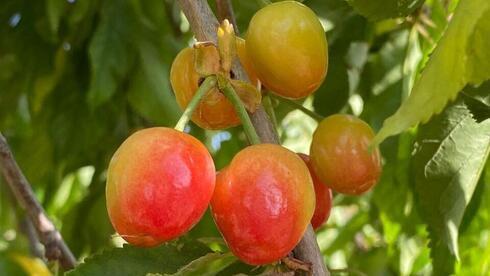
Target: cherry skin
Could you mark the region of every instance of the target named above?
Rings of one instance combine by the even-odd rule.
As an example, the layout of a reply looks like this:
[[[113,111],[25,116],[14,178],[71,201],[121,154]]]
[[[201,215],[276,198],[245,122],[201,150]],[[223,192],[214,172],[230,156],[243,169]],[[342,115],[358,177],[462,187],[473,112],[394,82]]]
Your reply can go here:
[[[293,99],[304,98],[317,90],[326,76],[328,64],[328,52],[326,36],[321,24],[314,12],[304,5],[295,1],[283,1],[268,5],[257,12],[251,19],[246,38],[246,46],[247,52],[253,64],[255,72],[264,86],[280,96]]]
[[[374,136],[373,130],[363,121],[353,116],[337,114],[325,118],[318,126],[313,135],[310,152],[313,168],[320,180],[326,184],[333,190],[337,192],[354,195],[364,193],[378,182],[381,172],[381,166],[379,148],[375,148],[371,153],[368,148]]]
[[[197,223],[204,213],[213,194],[215,182],[215,168],[210,154],[200,141],[189,135],[169,128],[156,127],[142,130],[133,134],[122,143],[113,156],[110,162],[107,174],[106,194],[107,206],[110,220],[115,229],[125,240],[134,245],[144,247],[150,247],[175,238],[185,233]]]
[[[300,241],[310,222],[315,208],[315,198],[314,189],[309,171],[301,158],[292,152],[278,145],[268,144],[261,144],[247,147],[238,153],[227,167],[218,173],[215,192],[211,201],[211,208],[213,217],[228,246],[234,254],[247,264],[258,265],[270,263],[285,257],[296,245]]]
[[[310,157],[306,154],[298,153],[298,154],[303,160],[306,164],[308,168],[313,181],[315,191],[316,201],[316,205],[315,209],[314,214],[311,220],[312,227],[316,230],[326,222],[329,217],[332,206],[332,193],[331,189],[320,180],[314,171],[312,166]]]

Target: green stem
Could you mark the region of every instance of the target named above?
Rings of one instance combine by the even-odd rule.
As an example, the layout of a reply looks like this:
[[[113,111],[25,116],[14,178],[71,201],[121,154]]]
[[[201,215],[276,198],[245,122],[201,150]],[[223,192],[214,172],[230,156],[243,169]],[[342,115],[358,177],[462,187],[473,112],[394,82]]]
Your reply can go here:
[[[186,125],[190,119],[194,111],[200,102],[200,101],[206,93],[216,85],[216,77],[212,76],[208,76],[200,86],[191,100],[187,106],[179,120],[175,126],[174,129],[181,131],[183,131]]]
[[[235,108],[236,111],[240,119],[245,132],[251,144],[260,144],[261,142],[259,137],[257,134],[255,129],[245,108],[241,100],[229,82],[224,88],[223,92],[225,95]]]
[[[277,120],[274,109],[272,103],[271,98],[269,94],[265,94],[262,100],[262,102],[266,111],[268,114],[273,124],[275,132],[279,138],[278,131],[278,127]]]
[[[325,118],[324,117],[308,109],[301,104],[291,100],[279,97],[273,94],[269,93],[270,96],[283,102],[287,104],[292,107],[300,110],[307,115],[319,122],[323,120]]]

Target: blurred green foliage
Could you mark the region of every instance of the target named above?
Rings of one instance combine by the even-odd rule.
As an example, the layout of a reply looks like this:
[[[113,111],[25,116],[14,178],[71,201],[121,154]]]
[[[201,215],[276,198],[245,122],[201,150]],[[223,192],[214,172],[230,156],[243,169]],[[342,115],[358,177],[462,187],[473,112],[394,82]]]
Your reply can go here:
[[[180,49],[193,43],[192,32],[174,0],[54,0],[32,1],[4,0],[0,7],[0,130],[7,138],[19,163],[44,207],[61,231],[69,246],[80,259],[93,255],[73,275],[95,275],[105,268],[114,273],[175,273],[190,261],[199,257],[194,264],[215,265],[221,276],[239,273],[257,274],[262,271],[233,260],[216,262],[216,255],[204,255],[213,250],[227,251],[208,211],[197,226],[182,240],[148,251],[122,246],[108,219],[105,204],[105,169],[114,151],[128,135],[138,129],[154,126],[173,126],[181,115],[168,81],[171,62]],[[477,87],[466,87],[455,102],[426,124],[385,141],[381,146],[384,166],[381,180],[371,192],[359,197],[336,195],[330,220],[316,234],[328,267],[357,269],[368,275],[445,275],[454,271],[461,275],[488,275],[490,268],[490,165],[484,166],[490,143],[488,134],[490,82]],[[410,94],[457,5],[458,0],[398,1],[384,0],[373,6],[370,1],[304,0],[320,17],[329,42],[329,70],[325,84],[303,104],[324,116],[340,112],[358,115],[377,130]],[[23,216],[6,185],[0,179],[0,275],[23,275],[24,271],[11,254],[31,255],[28,242],[20,227]],[[307,153],[316,122],[302,113],[274,100],[281,140],[287,148]],[[219,131],[205,131],[192,124],[187,129],[207,145],[218,169],[224,167],[247,142],[240,127]],[[256,1],[233,1],[239,29],[244,33],[251,17],[260,7]],[[199,271],[210,268],[197,265]]]

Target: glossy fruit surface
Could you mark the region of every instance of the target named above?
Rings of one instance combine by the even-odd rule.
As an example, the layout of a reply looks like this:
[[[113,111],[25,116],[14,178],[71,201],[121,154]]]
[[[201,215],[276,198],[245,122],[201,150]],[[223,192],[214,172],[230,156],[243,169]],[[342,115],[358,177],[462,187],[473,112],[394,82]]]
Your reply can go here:
[[[182,235],[195,225],[204,213],[211,199],[215,183],[215,170],[212,158],[202,143],[190,135],[168,128],[156,127],[139,131],[133,134],[123,142],[111,159],[107,174],[106,195],[108,214],[115,229],[125,240],[134,245],[146,247],[154,246]]]
[[[320,123],[313,136],[310,151],[313,167],[319,178],[333,190],[341,193],[350,194],[360,194],[366,191],[374,185],[379,179],[381,172],[381,167],[379,149],[377,148],[370,153],[368,148],[374,136],[374,134],[370,126],[363,121],[353,116],[336,114],[326,118]]]
[[[332,206],[332,193],[331,189],[320,180],[314,171],[312,166],[310,157],[305,154],[300,153],[298,154],[306,164],[308,168],[313,181],[315,191],[316,201],[316,205],[315,209],[314,214],[311,220],[312,227],[316,230],[326,222],[329,217]]]
[[[279,95],[288,98],[296,99],[305,97],[314,92],[321,84],[326,76],[328,63],[327,43],[325,33],[317,17],[313,11],[304,5],[295,1],[283,1],[268,5],[257,12],[253,17],[250,22],[246,38],[246,44],[247,52],[254,66],[255,72],[266,88]]]
[[[244,262],[255,265],[270,263],[279,260],[288,254],[301,239],[312,217],[315,206],[315,195],[311,178],[306,166],[299,156],[288,150],[278,145],[268,144],[261,144],[247,147],[238,153],[227,167],[222,170],[217,176],[216,188],[211,203],[212,214],[219,229],[232,252]]]
[[[192,117],[192,121],[202,128],[209,129],[223,129],[239,125],[240,121],[232,104],[228,101],[226,97],[216,89],[211,89],[204,97],[196,108]],[[191,100],[198,88],[200,77],[196,71],[194,61],[194,49],[190,48],[185,48],[177,55],[172,64],[170,75],[170,81],[178,103],[181,109],[185,109]]]

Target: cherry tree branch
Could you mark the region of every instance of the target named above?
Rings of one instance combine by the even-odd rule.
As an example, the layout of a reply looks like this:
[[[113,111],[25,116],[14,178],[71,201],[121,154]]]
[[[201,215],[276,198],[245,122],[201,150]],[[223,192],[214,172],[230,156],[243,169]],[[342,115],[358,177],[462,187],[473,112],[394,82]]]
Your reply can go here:
[[[234,15],[233,7],[231,1],[232,0],[216,0],[218,19],[221,21],[225,19],[229,19],[228,20],[232,25],[233,23],[234,30],[237,35],[239,34],[239,31],[235,16]]]
[[[203,0],[179,0],[179,4],[181,8],[188,20],[196,38],[199,41],[211,41],[217,44],[217,37],[216,32],[219,24],[215,16],[208,5],[207,1]],[[325,265],[317,243],[315,234],[311,225],[309,225],[302,239],[293,251],[296,258],[305,262],[312,264],[312,275],[329,275],[329,272]],[[279,144],[279,140],[277,136],[272,123],[261,104],[258,109],[253,113],[249,114],[252,122],[260,138],[263,143],[270,143]],[[233,73],[237,79],[249,81],[247,76],[238,59],[235,59],[232,68]]]
[[[63,268],[67,270],[73,268],[76,264],[76,260],[52,222],[48,217],[40,203],[38,202],[30,185],[14,158],[14,157],[6,140],[0,132],[0,170],[20,206],[25,210],[37,233],[40,241],[45,246],[45,255],[48,260],[59,260]]]

